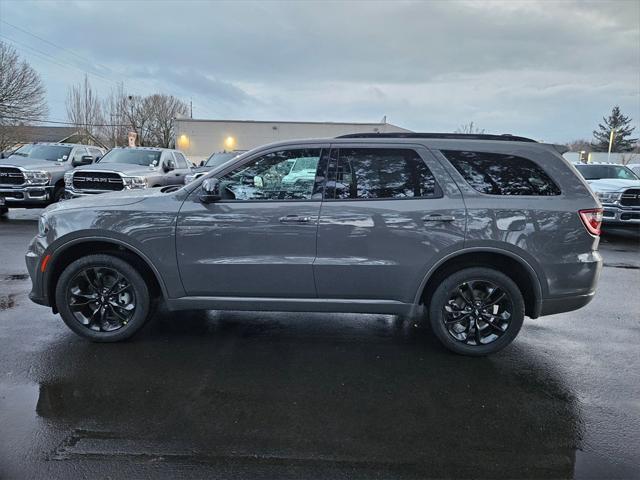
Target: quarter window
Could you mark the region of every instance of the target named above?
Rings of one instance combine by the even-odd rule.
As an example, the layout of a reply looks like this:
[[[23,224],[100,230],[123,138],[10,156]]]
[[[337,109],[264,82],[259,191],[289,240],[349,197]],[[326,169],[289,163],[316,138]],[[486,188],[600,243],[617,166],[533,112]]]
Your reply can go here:
[[[440,196],[440,191],[433,175],[420,156],[414,150],[408,149],[348,148],[339,150],[338,161],[327,188],[327,197],[331,199],[334,186],[336,199],[376,199],[381,198],[400,199],[419,198]],[[331,164],[331,171],[335,168]]]
[[[259,157],[225,175],[220,180],[221,195],[223,199],[230,200],[305,200],[314,198],[314,187],[317,169],[322,149],[293,149],[273,152]]]
[[[481,193],[495,195],[523,195],[544,196],[559,195],[560,191],[558,187],[548,175],[540,167],[530,160],[518,156],[484,152],[442,150],[443,154],[473,188]]]

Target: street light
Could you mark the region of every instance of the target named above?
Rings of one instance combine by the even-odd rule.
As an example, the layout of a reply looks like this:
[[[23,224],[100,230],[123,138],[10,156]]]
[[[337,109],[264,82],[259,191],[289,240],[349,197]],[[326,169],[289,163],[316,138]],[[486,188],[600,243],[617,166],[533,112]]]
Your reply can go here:
[[[224,143],[227,150],[234,150],[236,145],[236,139],[232,136],[228,136],[225,140],[225,142]]]

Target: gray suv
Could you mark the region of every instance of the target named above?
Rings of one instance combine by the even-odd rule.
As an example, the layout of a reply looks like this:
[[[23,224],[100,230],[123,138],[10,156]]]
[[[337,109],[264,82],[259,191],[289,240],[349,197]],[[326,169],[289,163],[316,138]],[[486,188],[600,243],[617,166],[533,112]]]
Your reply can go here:
[[[64,179],[67,199],[122,190],[151,188],[172,185],[183,185],[186,175],[191,174],[191,166],[183,154],[175,150],[152,147],[120,147],[112,149],[99,161],[89,166],[79,168],[66,174]]]
[[[381,313],[426,318],[442,344],[454,352],[481,356],[502,349],[515,338],[526,316],[533,318],[581,308],[593,298],[602,263],[598,248],[602,208],[583,179],[553,146],[514,136],[434,134],[363,134],[344,137],[272,144],[245,153],[182,188],[167,187],[150,191],[129,191],[59,203],[46,209],[39,221],[39,232],[29,246],[26,261],[33,283],[31,300],[53,308],[73,331],[92,340],[108,342],[127,339],[149,319],[154,298],[162,299],[170,310],[215,309]],[[306,167],[291,176],[291,164],[299,162]]]
[[[43,207],[61,199],[64,193],[64,173],[81,165],[89,164],[103,156],[105,151],[98,147],[75,144],[59,143],[33,143],[24,145],[10,154],[7,158],[0,159],[0,213],[6,213],[9,207]]]

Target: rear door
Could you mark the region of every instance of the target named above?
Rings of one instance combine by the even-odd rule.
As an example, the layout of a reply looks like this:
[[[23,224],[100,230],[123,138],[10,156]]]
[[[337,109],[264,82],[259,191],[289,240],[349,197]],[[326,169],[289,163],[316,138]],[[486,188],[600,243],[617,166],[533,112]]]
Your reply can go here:
[[[465,232],[465,210],[461,194],[444,169],[426,148],[417,145],[401,144],[355,144],[333,145],[329,160],[327,185],[318,226],[317,252],[314,271],[319,298],[392,300],[411,303],[427,271],[440,257],[463,247]]]

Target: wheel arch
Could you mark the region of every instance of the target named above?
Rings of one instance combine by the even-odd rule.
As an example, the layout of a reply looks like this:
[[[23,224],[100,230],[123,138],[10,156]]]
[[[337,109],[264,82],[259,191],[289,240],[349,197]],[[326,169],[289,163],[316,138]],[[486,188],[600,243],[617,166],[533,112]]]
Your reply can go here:
[[[416,295],[415,303],[428,305],[435,289],[440,282],[449,275],[465,268],[476,267],[485,267],[494,269],[503,273],[508,276],[516,283],[522,294],[525,302],[525,314],[531,318],[539,318],[541,310],[543,291],[539,276],[531,264],[521,257],[509,251],[487,248],[472,248],[457,252],[442,259],[432,267],[424,278]]]
[[[150,293],[154,296],[160,296],[167,298],[166,288],[159,273],[151,261],[138,249],[117,239],[110,238],[92,237],[93,238],[78,239],[68,242],[56,249],[52,257],[43,280],[45,292],[53,310],[57,313],[57,307],[55,303],[55,288],[59,277],[66,267],[72,262],[89,254],[111,254],[131,263],[141,274],[149,286]]]

